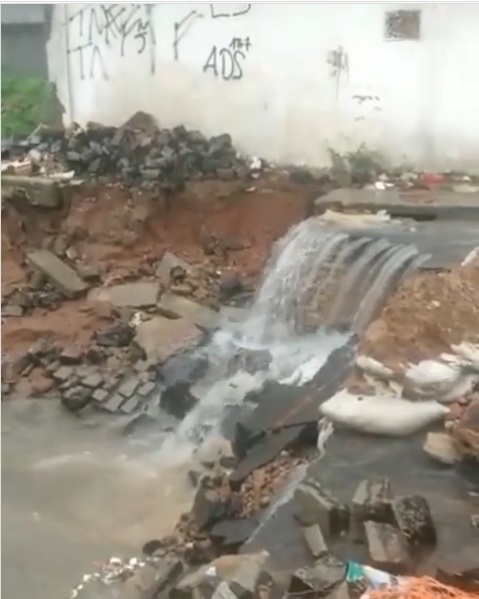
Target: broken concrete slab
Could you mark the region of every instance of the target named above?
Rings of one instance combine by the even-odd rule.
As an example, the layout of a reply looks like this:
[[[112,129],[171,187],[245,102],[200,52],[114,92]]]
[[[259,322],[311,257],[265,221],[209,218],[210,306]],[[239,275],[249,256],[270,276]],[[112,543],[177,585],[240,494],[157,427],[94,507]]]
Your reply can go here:
[[[378,522],[390,522],[392,513],[391,506],[392,497],[392,492],[390,480],[386,478],[379,478],[377,479],[364,479],[359,485],[353,497],[351,513],[351,526],[355,540],[360,541],[364,540],[364,522],[367,520]]]
[[[369,554],[374,566],[380,569],[396,574],[406,573],[410,564],[410,558],[408,552],[407,544],[401,532],[388,524],[366,521],[364,525],[366,538]]]
[[[316,376],[307,384],[299,388],[293,385],[284,385],[277,383],[268,383],[256,394],[258,398],[255,402],[259,406],[237,424],[234,446],[235,453],[242,457],[258,438],[269,432],[293,426],[308,425],[311,431],[316,431],[317,437],[317,424],[320,404],[334,394],[344,383],[354,364],[354,340],[352,339],[343,346],[332,352]]]
[[[214,542],[220,546],[222,551],[229,551],[234,552],[245,542],[249,539],[256,529],[259,523],[258,519],[254,517],[249,518],[235,519],[228,519],[218,522],[210,531],[210,537]]]
[[[86,292],[89,287],[78,275],[71,267],[66,264],[50,251],[42,249],[28,251],[26,256],[29,263],[36,269],[45,274],[50,281],[69,297],[76,297]]]
[[[167,317],[172,318],[184,318],[192,322],[200,328],[208,330],[219,327],[219,314],[215,311],[199,304],[187,298],[183,297],[167,292],[162,295],[160,300],[157,305],[159,311]]]
[[[299,485],[296,490],[293,497],[293,508],[296,519],[304,526],[311,526],[318,523],[322,532],[327,538],[338,535],[348,530],[349,524],[349,508],[340,502],[330,491],[326,489],[314,478],[308,478]]]
[[[342,188],[333,191],[316,199],[314,203],[314,214],[322,214],[327,210],[334,210],[364,212],[377,212],[383,210],[393,217],[409,217],[421,219],[449,218],[458,220],[479,219],[479,194],[475,193],[467,194],[450,192],[424,191],[418,190],[406,192],[401,192],[396,189],[389,189],[384,191],[369,189],[353,189]]]
[[[347,568],[345,563],[328,554],[318,559],[313,565],[296,570],[292,577],[289,589],[289,594],[303,594],[310,593],[320,597],[326,597],[345,580]]]
[[[88,295],[88,301],[92,303],[103,303],[108,304],[116,308],[145,308],[155,306],[160,292],[160,283],[153,281],[144,281],[142,282],[129,283],[107,287],[92,289]]]
[[[32,206],[36,206],[44,208],[55,208],[60,206],[62,202],[62,194],[60,185],[54,180],[49,178],[7,175],[2,175],[1,179],[2,189],[13,193],[13,200],[16,197],[24,197]]]
[[[147,359],[155,363],[164,363],[168,359],[181,351],[189,349],[199,344],[203,337],[203,333],[190,321],[183,319],[172,320],[164,317],[159,316],[140,323],[136,328],[135,341],[144,352]]]
[[[260,441],[251,448],[229,477],[230,482],[233,488],[238,488],[251,472],[269,463],[285,449],[286,449],[299,440],[304,430],[304,426],[297,426],[288,428],[272,434]]]
[[[312,555],[317,558],[328,553],[328,548],[323,535],[319,524],[312,524],[314,525],[303,527],[302,529],[303,535],[306,543]]]

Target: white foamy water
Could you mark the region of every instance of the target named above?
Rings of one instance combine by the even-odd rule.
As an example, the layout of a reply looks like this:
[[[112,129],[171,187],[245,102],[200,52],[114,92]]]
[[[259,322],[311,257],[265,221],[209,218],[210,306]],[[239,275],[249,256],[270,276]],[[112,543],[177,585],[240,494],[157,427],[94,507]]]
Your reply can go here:
[[[420,257],[413,245],[393,245],[384,240],[376,240],[325,230],[316,218],[310,218],[292,228],[275,246],[256,297],[243,322],[217,332],[206,348],[200,350],[206,354],[210,366],[206,375],[192,390],[199,402],[183,420],[176,431],[167,438],[161,447],[160,456],[169,463],[173,460],[181,462],[190,458],[193,451],[210,432],[216,431],[227,408],[241,404],[247,392],[261,389],[265,382],[274,380],[287,384],[303,385],[312,380],[334,350],[346,344],[350,335],[333,331],[335,323],[349,324],[351,330],[358,331],[367,325],[392,285],[408,269],[414,267]],[[228,367],[233,357],[243,350],[266,351],[271,357],[269,365],[253,375],[243,371],[228,374]],[[315,330],[304,335],[301,323],[303,303],[310,300],[313,304],[307,309],[317,310],[326,321]],[[314,304],[328,285],[333,285],[333,302],[328,306]]]

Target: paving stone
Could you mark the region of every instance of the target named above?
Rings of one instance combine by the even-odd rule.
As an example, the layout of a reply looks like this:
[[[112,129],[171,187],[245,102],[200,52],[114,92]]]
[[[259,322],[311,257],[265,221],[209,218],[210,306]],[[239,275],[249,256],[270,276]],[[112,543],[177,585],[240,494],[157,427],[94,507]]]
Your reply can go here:
[[[123,383],[121,385],[118,389],[117,392],[121,395],[126,398],[130,398],[135,392],[139,385],[139,380],[135,377],[131,377]]]
[[[158,310],[167,317],[178,318],[184,318],[192,322],[197,326],[203,329],[213,329],[219,327],[219,313],[207,307],[201,305],[187,298],[176,295],[172,293],[164,293],[158,303]]]
[[[83,386],[88,387],[92,389],[95,389],[101,386],[104,381],[103,377],[101,374],[97,373],[93,373],[82,379],[82,381],[81,382]]]
[[[329,491],[321,486],[321,484],[313,478],[309,478],[299,485],[294,494],[293,500],[294,514],[298,521],[304,526],[310,526],[318,523],[322,532],[327,538],[340,534],[348,529],[349,523],[349,508],[339,502],[337,498]]]
[[[62,202],[62,193],[59,184],[51,178],[41,177],[36,177],[12,175],[2,175],[1,181],[3,189],[8,189],[21,190],[21,193],[32,206],[39,206],[45,208],[57,208]]]
[[[73,412],[77,412],[81,410],[87,406],[90,402],[92,398],[92,394],[91,390],[81,386],[75,386],[61,393],[61,402],[68,410]]]
[[[105,402],[102,405],[103,408],[108,411],[114,413],[118,412],[123,402],[125,402],[125,398],[117,393],[115,393]]]
[[[367,520],[386,523],[391,521],[392,508],[391,510],[392,493],[390,481],[386,478],[380,479],[368,479],[361,481],[353,497],[352,504],[352,523],[353,535],[356,540],[360,541],[364,539],[364,527],[363,523]]]
[[[42,272],[63,292],[70,297],[78,296],[86,292],[89,286],[78,275],[71,267],[66,264],[50,251],[41,249],[28,252],[26,256],[28,261],[33,267]]]
[[[68,379],[72,378],[75,373],[75,372],[74,368],[67,366],[61,366],[60,368],[53,373],[53,378],[59,382],[63,382],[67,380]]]
[[[310,526],[302,528],[303,535],[307,545],[312,555],[317,558],[328,553],[328,548],[323,536],[321,529],[318,523]]]
[[[147,381],[139,387],[137,392],[140,397],[145,398],[150,395],[154,391],[157,386],[154,382],[150,381]]]
[[[167,359],[181,351],[189,349],[199,344],[203,337],[203,333],[190,321],[183,319],[172,320],[164,317],[159,316],[139,324],[136,328],[136,332],[135,341],[145,353],[148,360],[160,364],[164,363]]]
[[[68,347],[63,349],[59,357],[61,362],[65,364],[79,364],[82,359],[83,353],[81,349],[77,347]]]
[[[160,284],[155,281],[146,281],[142,282],[129,283],[108,287],[104,287],[91,290],[88,296],[88,301],[92,303],[104,303],[109,304],[117,308],[144,308],[156,305],[160,291]]]
[[[2,306],[2,310],[1,311],[2,317],[21,317],[23,314],[23,310],[22,306],[12,305],[5,305],[7,306]]]
[[[375,567],[397,574],[405,573],[408,569],[410,565],[410,558],[408,553],[407,544],[401,532],[388,524],[368,521],[364,523],[367,544],[370,557]]]
[[[138,406],[140,401],[138,397],[134,396],[135,397],[131,397],[124,402],[121,406],[121,412],[125,413],[126,414],[131,414],[136,410]]]
[[[98,403],[102,403],[106,400],[109,395],[109,394],[106,390],[99,388],[94,391],[92,396],[93,400],[97,402]]]

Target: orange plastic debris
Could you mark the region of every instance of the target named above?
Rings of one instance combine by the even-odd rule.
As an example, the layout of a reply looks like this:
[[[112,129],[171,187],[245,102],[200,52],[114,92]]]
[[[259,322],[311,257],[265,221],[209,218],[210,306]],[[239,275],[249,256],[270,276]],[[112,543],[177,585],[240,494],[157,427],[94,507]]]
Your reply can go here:
[[[479,599],[479,593],[467,593],[456,588],[442,584],[430,577],[409,578],[406,583],[402,582],[401,586],[372,590],[365,593],[366,599]]]

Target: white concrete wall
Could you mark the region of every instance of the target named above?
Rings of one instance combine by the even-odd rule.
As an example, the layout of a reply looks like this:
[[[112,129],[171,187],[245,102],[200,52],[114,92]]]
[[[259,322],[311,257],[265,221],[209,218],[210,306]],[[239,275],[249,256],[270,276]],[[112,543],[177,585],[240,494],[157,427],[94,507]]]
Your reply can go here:
[[[328,147],[343,152],[365,144],[388,155],[396,162],[406,159],[418,166],[475,167],[479,164],[479,69],[476,62],[479,55],[479,4],[398,4],[394,3],[306,4],[253,4],[237,3],[207,4],[168,3],[162,4],[80,4],[56,5],[49,48],[49,70],[69,117],[82,123],[90,120],[119,125],[139,109],[154,114],[163,126],[185,125],[211,135],[229,131],[238,147],[271,160],[322,165],[328,162]],[[421,9],[421,37],[419,41],[386,41],[385,36],[385,12],[400,9]],[[341,49],[348,66],[335,72],[327,60],[331,52]],[[229,48],[235,38],[251,43],[240,51],[233,72]],[[216,73],[211,56],[216,47]]]

